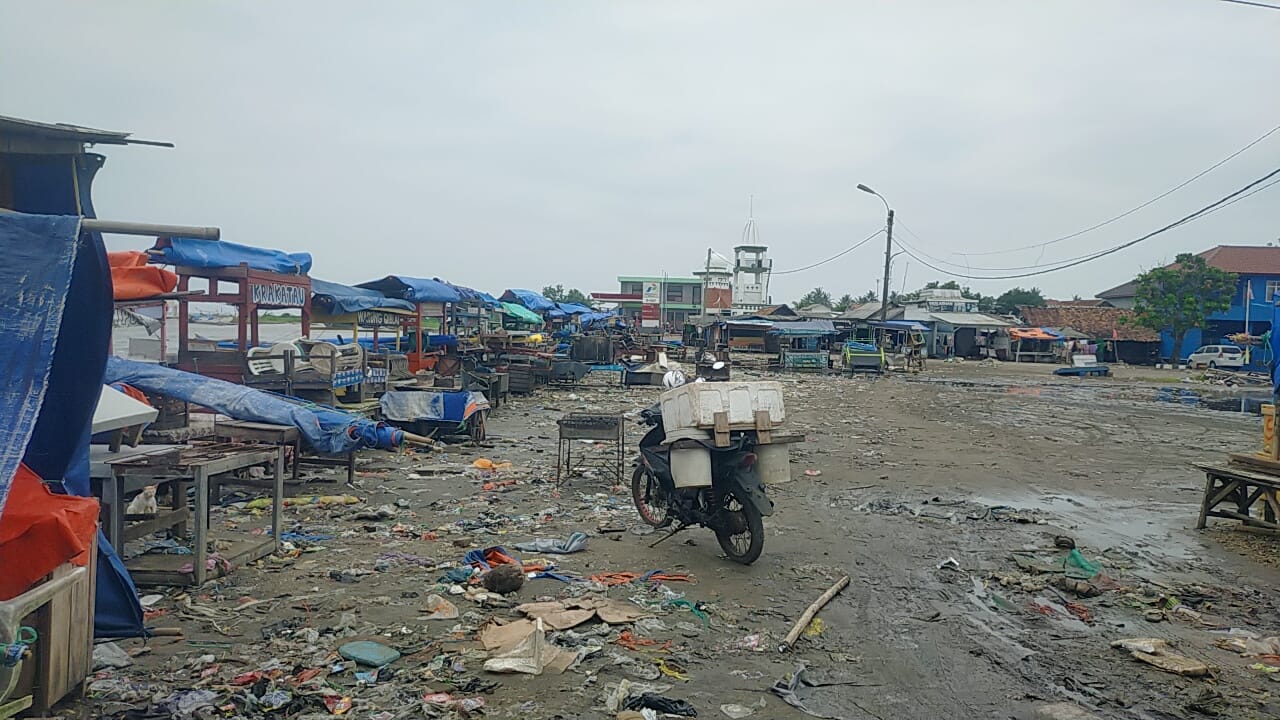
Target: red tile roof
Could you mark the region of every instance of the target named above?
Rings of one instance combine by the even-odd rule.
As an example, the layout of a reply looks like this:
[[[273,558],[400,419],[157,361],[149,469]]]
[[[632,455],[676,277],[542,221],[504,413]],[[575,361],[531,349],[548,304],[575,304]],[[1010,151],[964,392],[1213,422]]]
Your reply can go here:
[[[1050,299],[1045,301],[1045,307],[1053,308],[1066,307],[1101,307],[1106,306],[1107,302],[1105,299],[1056,300]]]
[[[1220,245],[1198,254],[1204,258],[1209,266],[1233,273],[1252,275],[1280,275],[1280,247]]]
[[[1225,271],[1245,275],[1280,275],[1280,247],[1220,245],[1197,254],[1203,257],[1208,265]],[[1134,297],[1136,293],[1136,282],[1132,281],[1099,293],[1094,297],[1106,299],[1117,299]]]

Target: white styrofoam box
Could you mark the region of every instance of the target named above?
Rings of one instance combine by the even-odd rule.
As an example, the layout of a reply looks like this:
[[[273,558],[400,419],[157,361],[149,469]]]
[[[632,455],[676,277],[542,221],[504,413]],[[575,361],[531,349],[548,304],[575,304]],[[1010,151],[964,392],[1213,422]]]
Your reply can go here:
[[[791,475],[789,443],[777,443],[779,444],[757,445],[754,451],[757,456],[757,470],[763,482],[767,485],[786,483],[791,481]]]
[[[704,447],[690,447],[688,448],[671,448],[670,453],[670,460],[673,480],[676,488],[699,487],[708,487],[712,485],[711,454],[709,449]]]
[[[763,381],[759,382],[716,382],[690,383],[664,392],[660,398],[665,433],[670,438],[689,434],[690,429],[714,430],[714,417],[717,412],[727,412],[729,424],[754,426],[756,411],[767,411],[775,428],[786,420],[781,383]]]

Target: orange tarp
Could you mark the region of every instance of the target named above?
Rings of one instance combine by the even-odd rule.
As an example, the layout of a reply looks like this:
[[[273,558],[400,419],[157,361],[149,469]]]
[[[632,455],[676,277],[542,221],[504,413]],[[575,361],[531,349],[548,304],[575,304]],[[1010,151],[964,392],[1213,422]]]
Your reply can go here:
[[[3,513],[0,517],[0,589],[0,601],[10,600],[32,588],[43,578],[64,563],[70,562],[83,567],[90,561],[89,553],[98,525],[98,503],[96,499],[56,494],[49,491],[39,477],[21,464],[14,477]]]
[[[1010,328],[1009,333],[1011,338],[1025,340],[1059,340],[1061,338],[1046,332],[1040,328]]]
[[[113,286],[113,300],[136,300],[145,299],[172,292],[176,288],[178,281],[177,275],[170,271],[147,263],[148,255],[140,251],[108,252],[108,256]]]

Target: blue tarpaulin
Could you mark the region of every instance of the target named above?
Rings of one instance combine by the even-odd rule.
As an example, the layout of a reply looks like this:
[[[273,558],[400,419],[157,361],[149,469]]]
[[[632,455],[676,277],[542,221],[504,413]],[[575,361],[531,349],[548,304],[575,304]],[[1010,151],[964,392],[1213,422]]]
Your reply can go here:
[[[103,368],[109,349],[112,315],[112,288],[105,250],[99,233],[78,234],[79,213],[93,217],[89,186],[98,165],[81,163],[79,156],[71,172],[50,178],[50,193],[38,195],[51,205],[40,206],[44,210],[69,214],[61,217],[20,214],[0,214],[0,249],[7,261],[0,266],[0,297],[4,298],[0,337],[4,391],[0,393],[0,412],[5,419],[0,448],[0,494],[5,494],[19,459],[40,477],[75,495],[89,496],[89,441],[92,418],[102,386]],[[94,634],[97,638],[132,637],[143,635],[143,615],[132,580],[114,549],[99,532]]]
[[[1273,396],[1280,397],[1280,303],[1272,306],[1272,324],[1269,333],[1270,353],[1273,364],[1271,370],[1273,382]]]
[[[418,421],[462,423],[474,413],[489,408],[489,403],[482,393],[469,391],[412,390],[408,391],[388,391],[380,399],[380,408],[384,416],[396,422],[411,422]]]
[[[111,357],[107,364],[106,375],[108,383],[123,382],[145,391],[179,399],[211,409],[235,419],[296,427],[312,449],[323,454],[344,454],[356,449],[370,447],[392,448],[402,443],[403,435],[383,424],[328,408],[302,405],[280,396],[239,385],[158,365]]]
[[[9,214],[0,214],[0,230],[6,261],[0,265],[0,304],[5,310],[0,319],[0,413],[5,420],[0,426],[0,516],[3,512],[10,485],[31,439],[45,395],[76,254],[77,217]]]
[[[500,301],[518,304],[536,313],[541,314],[556,309],[556,303],[533,291],[522,289],[509,289],[501,296]]]
[[[590,313],[594,312],[593,309],[584,305],[576,303],[557,303],[557,308],[564,313],[570,315],[577,315]]]
[[[290,253],[278,250],[248,246],[222,241],[213,241],[185,238],[172,238],[159,240],[154,249],[161,252],[160,256],[153,255],[150,263],[207,269],[236,267],[242,264],[254,269],[284,274],[307,275],[312,267],[312,257],[308,252]]]
[[[313,305],[323,312],[333,315],[385,308],[413,310],[415,306],[407,300],[396,298],[390,298],[375,290],[349,286],[312,278],[311,287],[313,298]]]
[[[388,276],[382,279],[358,284],[357,287],[366,288],[380,292],[388,297],[401,298],[416,303],[459,303],[462,297],[454,288],[443,282],[437,280],[402,276]]]

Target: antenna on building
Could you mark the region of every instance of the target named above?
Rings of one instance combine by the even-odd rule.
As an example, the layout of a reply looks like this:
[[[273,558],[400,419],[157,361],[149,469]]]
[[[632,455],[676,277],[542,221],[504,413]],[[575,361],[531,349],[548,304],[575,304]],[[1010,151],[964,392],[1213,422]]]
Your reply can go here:
[[[749,194],[749,215],[742,234],[742,244],[747,245],[759,245],[759,240],[758,229],[754,217],[754,196]]]

